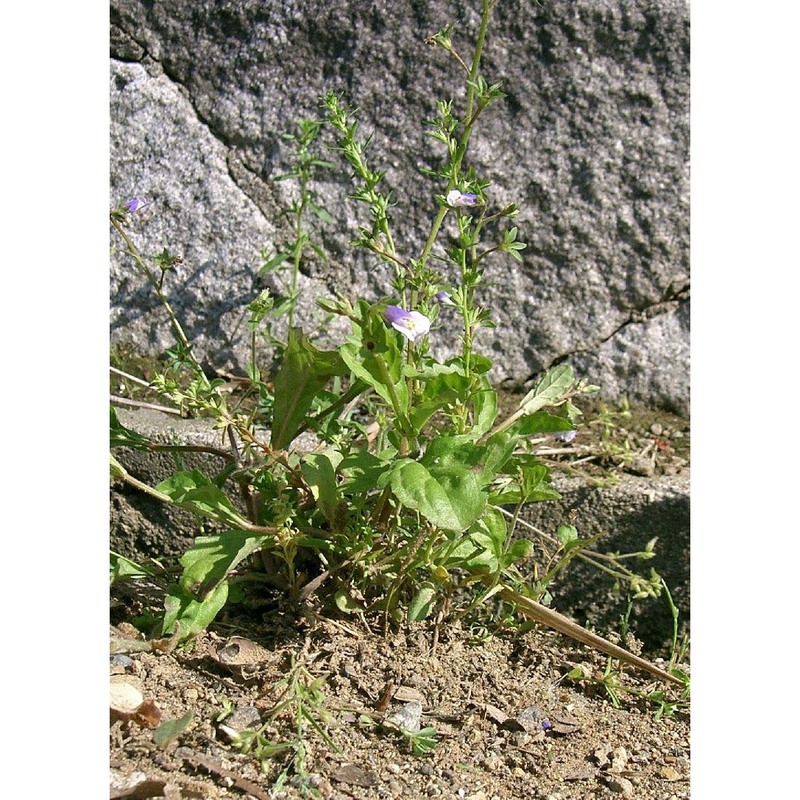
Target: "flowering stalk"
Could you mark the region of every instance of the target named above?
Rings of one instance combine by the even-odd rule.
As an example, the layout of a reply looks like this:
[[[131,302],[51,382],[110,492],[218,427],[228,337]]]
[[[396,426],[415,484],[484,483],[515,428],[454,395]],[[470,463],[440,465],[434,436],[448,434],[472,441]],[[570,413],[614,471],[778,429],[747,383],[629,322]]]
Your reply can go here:
[[[206,377],[199,363],[193,355],[191,345],[181,325],[168,300],[162,291],[161,284],[150,269],[138,250],[122,227],[123,222],[113,211],[109,219],[125,243],[128,252],[153,288],[159,300],[163,306],[169,318],[183,352],[190,362],[196,375]],[[128,210],[137,211],[141,206],[137,204],[136,208]],[[139,198],[134,198],[130,203]]]
[[[369,167],[365,158],[365,152],[370,142],[370,137],[363,143],[356,138],[358,123],[351,120],[339,97],[334,92],[328,92],[324,99],[328,120],[339,134],[338,148],[352,167],[355,176],[363,182],[363,186],[354,192],[352,197],[368,204],[372,208],[373,226],[371,231],[362,228],[358,245],[368,247],[394,263],[396,268],[396,250],[389,226],[388,211],[390,204],[390,196],[381,192],[376,188],[383,179],[384,174]]]
[[[478,115],[489,101],[500,94],[495,86],[485,99],[478,102],[478,109],[474,110],[478,91],[484,88],[484,84],[478,80],[478,73],[490,17],[491,5],[490,0],[483,0],[481,24],[475,49],[467,85],[466,110],[463,129],[454,152],[449,170],[450,178],[446,189],[448,193],[455,188],[463,159],[466,153],[474,124]],[[441,226],[449,209],[442,205],[438,210],[419,260],[421,267],[425,265],[438,238]],[[452,48],[444,47],[451,53]]]

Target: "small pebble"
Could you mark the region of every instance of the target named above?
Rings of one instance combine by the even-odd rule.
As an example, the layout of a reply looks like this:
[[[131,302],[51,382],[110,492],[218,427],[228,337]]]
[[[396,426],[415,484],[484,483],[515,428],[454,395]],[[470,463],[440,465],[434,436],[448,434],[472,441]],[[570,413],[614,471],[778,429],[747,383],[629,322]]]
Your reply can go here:
[[[516,721],[521,725],[524,730],[529,733],[536,732],[543,730],[543,722],[545,718],[542,712],[537,707],[531,706],[525,709],[516,717]]]
[[[134,664],[133,660],[128,656],[124,654],[116,654],[110,657],[110,665],[113,667],[121,667],[125,669],[129,668]]]
[[[492,755],[487,757],[483,759],[482,764],[489,772],[493,772],[497,771],[502,768],[503,764],[503,759],[497,756]]]
[[[607,784],[612,791],[627,797],[633,795],[634,787],[631,781],[624,777],[613,775],[609,775],[607,778]]]
[[[624,747],[618,747],[613,750],[611,754],[611,770],[617,772],[624,770],[628,762],[628,753]]]
[[[529,775],[525,770],[518,766],[512,770],[512,776],[519,778],[524,779]]]
[[[243,706],[237,708],[232,714],[223,720],[223,725],[227,728],[239,733],[245,730],[253,730],[261,726],[261,719],[259,710],[252,706]]]
[[[634,474],[646,477],[652,477],[655,473],[655,467],[654,463],[650,458],[644,457],[637,457],[630,466],[630,471]]]
[[[660,436],[663,432],[664,428],[660,423],[656,422],[650,426],[650,432],[656,436]]]
[[[665,780],[670,781],[675,781],[680,780],[681,776],[677,770],[670,766],[663,766],[659,771],[659,776]]]
[[[412,701],[405,704],[397,711],[386,718],[387,722],[396,726],[410,733],[415,733],[419,731],[421,727],[422,705],[417,701]]]

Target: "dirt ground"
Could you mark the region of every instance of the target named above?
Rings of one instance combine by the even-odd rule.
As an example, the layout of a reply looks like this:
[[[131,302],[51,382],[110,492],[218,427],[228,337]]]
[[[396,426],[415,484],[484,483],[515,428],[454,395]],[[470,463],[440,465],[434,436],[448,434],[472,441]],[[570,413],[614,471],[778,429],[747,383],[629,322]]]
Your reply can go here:
[[[621,708],[615,708],[601,686],[577,686],[564,676],[578,664],[599,676],[607,663],[600,655],[544,629],[479,637],[459,626],[441,629],[436,644],[433,626],[420,626],[385,638],[359,621],[292,620],[270,617],[245,632],[234,624],[219,623],[188,652],[119,654],[112,659],[112,681],[134,685],[155,707],[154,718],[113,721],[111,728],[112,797],[220,798],[227,797],[284,798],[452,798],[571,800],[620,796],[656,800],[689,797],[689,718],[683,711],[656,720],[654,705],[623,695]],[[236,731],[260,728],[270,743],[291,742],[300,725],[306,757],[299,770],[291,748],[260,761],[257,752],[242,753],[231,744]],[[399,710],[418,716],[422,727],[435,727],[436,744],[426,755],[413,755],[408,739],[382,722]],[[193,720],[174,738],[156,743],[152,726],[182,718],[191,711]],[[630,689],[653,688],[647,677],[625,671],[623,682]],[[288,677],[312,693],[287,692],[281,684]],[[296,698],[306,696],[307,716],[298,716]],[[271,788],[287,766],[289,775],[281,789]],[[680,689],[664,687],[666,694],[676,699]]]
[[[516,632],[491,620],[464,619],[438,628],[431,621],[383,634],[380,620],[350,615],[334,619],[311,606],[291,608],[275,598],[256,609],[229,604],[208,631],[189,648],[153,653],[129,620],[159,608],[159,599],[143,585],[111,587],[111,685],[123,706],[131,696],[137,711],[112,711],[110,733],[111,798],[286,798],[318,797],[327,800],[409,798],[470,798],[476,800],[576,800],[580,798],[632,797],[641,800],[676,800],[689,797],[690,745],[688,703],[682,701],[679,687],[662,685],[628,667],[622,671],[616,704],[600,682],[609,659],[542,626]],[[606,462],[597,458],[584,465],[634,472],[641,467],[643,450],[657,475],[688,471],[688,423],[647,421],[614,427],[610,442],[632,441],[630,453],[606,448]],[[657,689],[671,712],[658,716],[659,703],[640,697]],[[568,675],[578,666],[589,679],[578,683]],[[643,653],[661,666],[655,653]]]

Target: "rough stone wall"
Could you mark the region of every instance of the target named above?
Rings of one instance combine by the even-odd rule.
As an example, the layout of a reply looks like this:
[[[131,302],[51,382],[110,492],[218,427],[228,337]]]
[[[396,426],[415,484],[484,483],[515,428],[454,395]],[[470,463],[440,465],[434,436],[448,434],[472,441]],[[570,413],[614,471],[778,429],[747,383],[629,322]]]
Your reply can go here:
[[[489,201],[498,208],[512,201],[520,204],[519,238],[528,244],[522,265],[503,255],[491,262],[482,302],[491,308],[497,328],[483,332],[479,345],[495,362],[494,379],[521,384],[555,362],[568,361],[611,400],[622,396],[684,414],[689,412],[689,15],[685,0],[500,0],[494,10],[481,71],[489,82],[501,81],[507,96],[478,121],[468,161],[490,182]],[[242,370],[248,338],[242,308],[262,287],[260,249],[271,250],[286,234],[285,208],[295,188],[274,178],[286,171],[288,152],[280,135],[292,130],[298,118],[319,114],[319,97],[333,89],[359,108],[363,133],[375,133],[370,159],[395,195],[394,236],[405,256],[419,255],[442,187],[418,172],[441,158],[422,121],[433,116],[437,99],[464,99],[458,67],[444,52],[427,46],[423,39],[453,21],[455,47],[468,56],[479,26],[480,0],[386,0],[215,2],[111,0],[111,205],[138,194],[155,202],[136,217],[133,231],[145,253],[168,248],[183,255],[183,264],[169,287],[171,299],[204,360],[212,367]],[[317,186],[322,204],[337,218],[335,224],[318,224],[313,233],[331,257],[304,265],[299,320],[308,329],[319,323],[314,300],[340,289],[374,300],[391,293],[389,268],[348,246],[366,211],[344,198],[351,186],[345,165]],[[132,341],[141,349],[158,353],[172,343],[164,318],[129,264],[114,256],[111,277],[111,341]],[[446,327],[431,341],[436,355],[446,355],[457,333]],[[327,330],[334,343],[342,329]]]

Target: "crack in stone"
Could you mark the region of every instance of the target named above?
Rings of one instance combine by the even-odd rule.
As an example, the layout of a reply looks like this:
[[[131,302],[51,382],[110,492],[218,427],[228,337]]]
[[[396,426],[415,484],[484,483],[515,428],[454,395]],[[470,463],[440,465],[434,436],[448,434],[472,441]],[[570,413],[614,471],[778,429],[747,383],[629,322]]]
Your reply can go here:
[[[576,348],[556,357],[539,371],[531,374],[523,383],[526,387],[543,372],[568,360],[576,355],[594,352],[612,339],[628,326],[641,324],[664,314],[676,313],[680,308],[690,301],[690,283],[687,276],[679,276],[671,282],[660,300],[642,309],[630,311],[627,317],[613,330],[606,336],[588,346]]]

